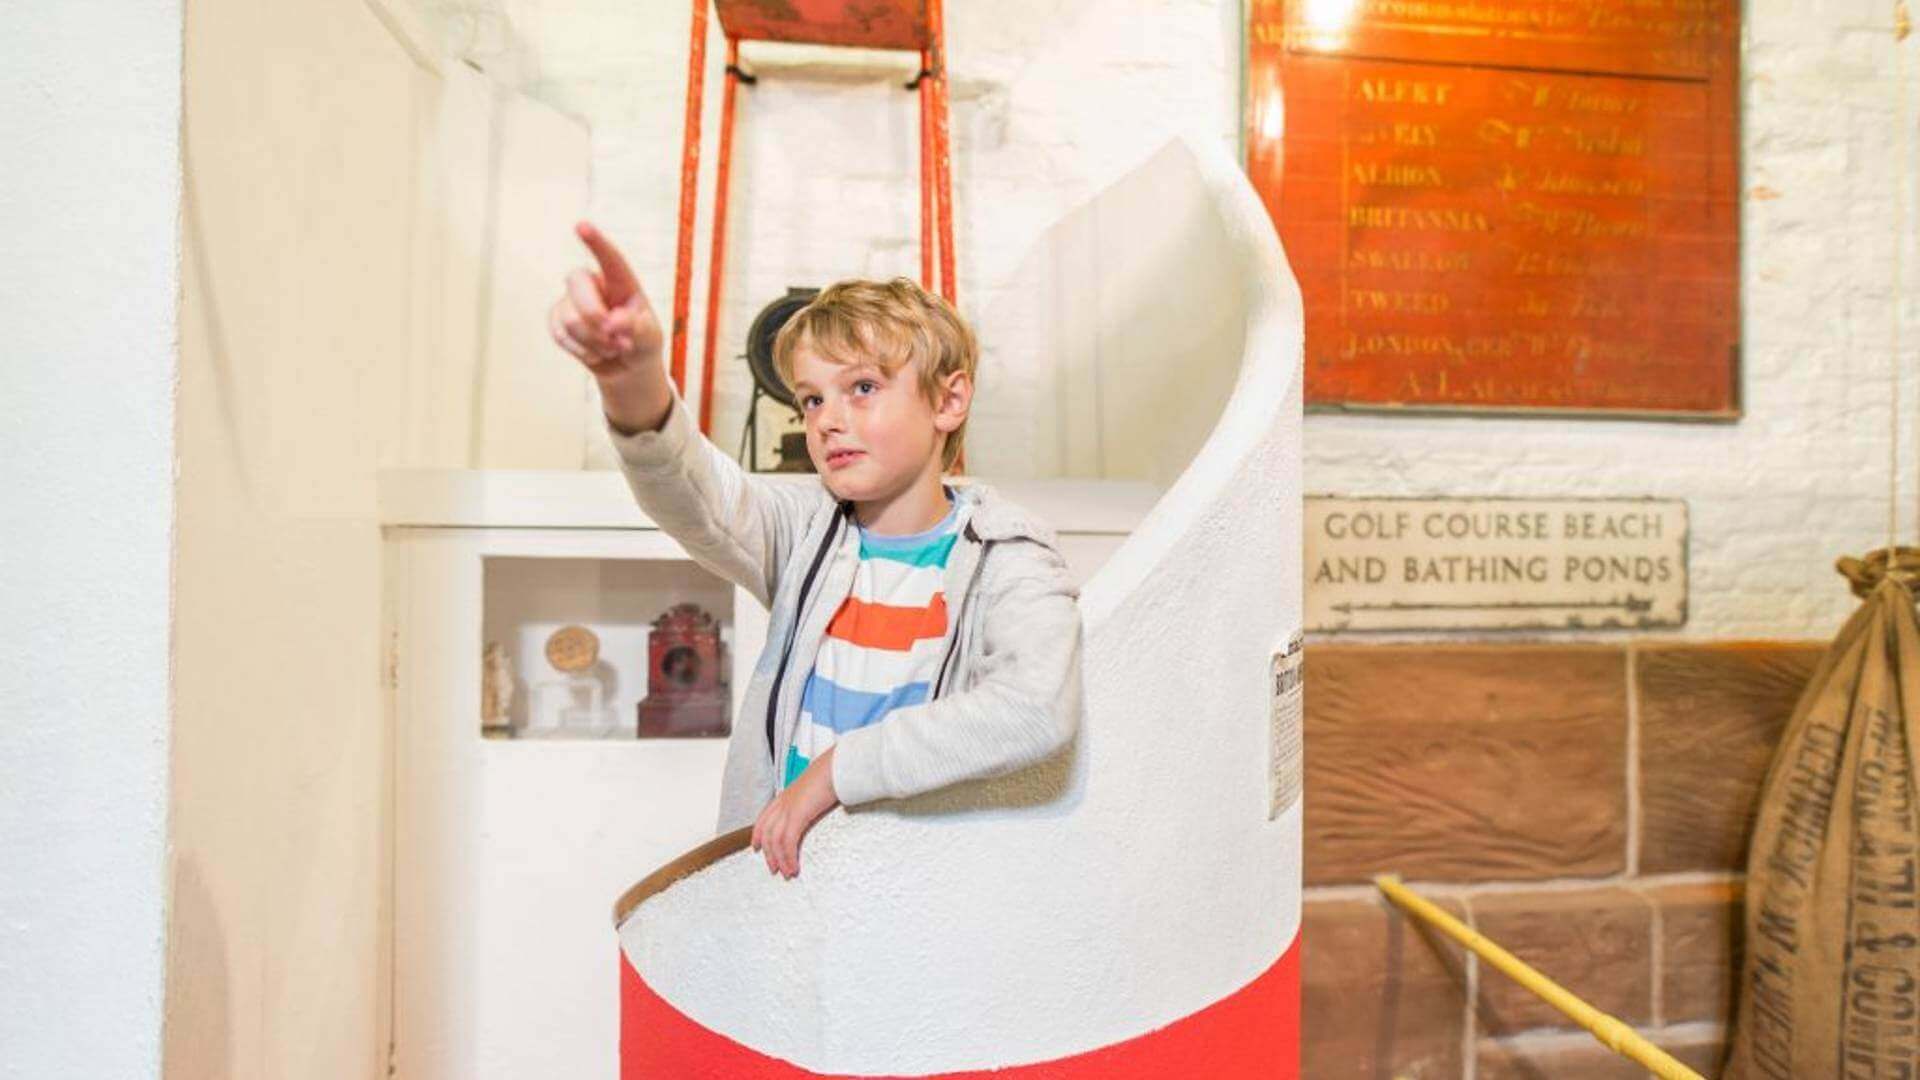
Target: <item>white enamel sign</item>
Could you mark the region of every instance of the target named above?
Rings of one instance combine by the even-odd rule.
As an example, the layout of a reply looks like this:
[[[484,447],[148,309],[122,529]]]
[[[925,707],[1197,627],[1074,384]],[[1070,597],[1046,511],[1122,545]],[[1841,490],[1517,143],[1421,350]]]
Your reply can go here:
[[[1687,509],[1684,501],[1651,499],[1373,498],[1311,496],[1306,499],[1305,584],[1308,629],[1315,631],[1522,628],[1653,628],[1681,626],[1687,617]]]

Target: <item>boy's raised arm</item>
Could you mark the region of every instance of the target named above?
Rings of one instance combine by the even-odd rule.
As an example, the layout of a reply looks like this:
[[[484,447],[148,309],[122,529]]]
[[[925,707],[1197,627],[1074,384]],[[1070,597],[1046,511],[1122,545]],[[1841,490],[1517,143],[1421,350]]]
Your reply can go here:
[[[581,222],[575,231],[597,259],[597,269],[581,268],[568,275],[565,292],[549,312],[553,340],[587,367],[599,388],[610,437],[635,500],[654,522],[676,538],[700,564],[743,587],[769,607],[790,547],[826,493],[820,487],[780,484],[751,474],[700,433],[664,368],[662,327],[637,278],[618,249],[590,223]]]
[[[1076,587],[1072,585],[1063,559],[1050,548],[1041,548],[1049,573],[1022,572],[993,592],[983,613],[978,682],[969,688],[891,711],[880,722],[839,735],[834,745],[832,775],[835,794],[843,804],[853,805],[876,799],[908,797],[966,780],[999,775],[1044,759],[1073,740],[1082,712],[1082,624]]]

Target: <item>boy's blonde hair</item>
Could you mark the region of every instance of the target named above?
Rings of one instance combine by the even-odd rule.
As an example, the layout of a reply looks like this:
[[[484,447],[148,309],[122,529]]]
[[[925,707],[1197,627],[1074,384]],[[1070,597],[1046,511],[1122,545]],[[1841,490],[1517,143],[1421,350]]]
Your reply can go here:
[[[795,351],[803,342],[824,359],[841,364],[871,361],[891,378],[902,365],[913,364],[922,396],[937,408],[942,380],[953,372],[964,371],[972,382],[977,368],[977,341],[971,329],[945,299],[927,292],[909,278],[902,276],[886,281],[848,279],[826,287],[782,325],[773,342],[773,357],[777,372],[790,387],[794,382]],[[950,470],[961,452],[966,426],[966,421],[948,435],[942,451],[942,472]]]

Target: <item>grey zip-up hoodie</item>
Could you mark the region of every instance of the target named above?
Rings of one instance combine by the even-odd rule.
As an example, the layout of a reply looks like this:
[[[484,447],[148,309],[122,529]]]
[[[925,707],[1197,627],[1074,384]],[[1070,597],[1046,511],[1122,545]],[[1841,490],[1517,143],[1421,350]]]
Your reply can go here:
[[[1082,711],[1080,591],[1071,581],[1053,531],[984,483],[953,483],[957,497],[972,501],[970,517],[945,569],[944,588],[950,618],[940,665],[925,701],[895,709],[879,722],[837,736],[831,778],[843,805],[912,796],[958,782],[1007,773],[1050,757],[1074,738]],[[751,825],[775,793],[776,763],[783,760],[799,713],[800,695],[829,622],[851,589],[859,548],[852,503],[839,500],[821,483],[790,483],[749,472],[698,432],[677,389],[669,383],[672,402],[660,429],[628,435],[606,427],[628,484],[644,513],[682,545],[697,563],[748,591],[770,610],[767,641],[732,727],[723,776],[718,832]]]

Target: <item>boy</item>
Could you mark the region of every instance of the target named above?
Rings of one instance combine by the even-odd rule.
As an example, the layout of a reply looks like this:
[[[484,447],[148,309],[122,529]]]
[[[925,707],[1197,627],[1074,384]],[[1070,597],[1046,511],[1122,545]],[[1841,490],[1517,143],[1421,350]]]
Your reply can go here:
[[[747,471],[700,433],[662,365],[663,329],[620,251],[585,221],[576,230],[599,264],[571,274],[549,317],[554,340],[584,364],[598,383],[611,441],[637,503],[703,566],[745,588],[770,609],[768,639],[729,739],[718,831],[752,825],[751,844],[774,874],[797,876],[801,838],[832,807],[910,796],[961,781],[1006,773],[1050,756],[1072,740],[1081,710],[1079,597],[1051,530],[983,484],[948,485],[940,478],[958,457],[972,395],[978,347],[953,308],[902,277],[889,282],[845,281],[823,291],[776,335],[774,358],[800,406],[818,485],[781,483]]]

